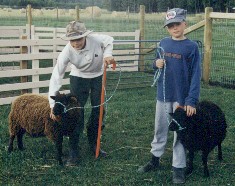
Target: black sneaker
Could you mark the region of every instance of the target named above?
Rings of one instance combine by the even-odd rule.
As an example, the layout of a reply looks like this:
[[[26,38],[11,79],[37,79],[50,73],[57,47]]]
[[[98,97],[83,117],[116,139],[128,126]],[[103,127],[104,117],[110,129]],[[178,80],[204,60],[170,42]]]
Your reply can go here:
[[[100,149],[99,154],[100,157],[106,157],[107,156],[107,152],[103,151],[105,150]],[[97,152],[93,153],[96,154],[96,153]]]
[[[173,183],[176,184],[184,184],[185,182],[185,169],[183,168],[177,168],[173,167]]]
[[[159,157],[155,157],[153,154],[152,157],[151,161],[150,161],[145,165],[138,168],[137,172],[140,173],[144,173],[152,171],[155,171],[159,166],[159,162],[160,158]]]
[[[99,157],[106,157],[107,156],[107,152],[103,151],[105,150],[100,149],[99,152]],[[96,155],[96,147],[92,147],[94,148],[91,148],[93,154]]]
[[[139,167],[137,171],[139,173],[144,173],[157,170],[157,169],[159,166],[159,164],[153,164],[152,160],[151,162],[150,160],[146,165]]]
[[[66,162],[65,166],[70,167],[77,166],[79,162],[79,159],[77,158],[69,158]]]

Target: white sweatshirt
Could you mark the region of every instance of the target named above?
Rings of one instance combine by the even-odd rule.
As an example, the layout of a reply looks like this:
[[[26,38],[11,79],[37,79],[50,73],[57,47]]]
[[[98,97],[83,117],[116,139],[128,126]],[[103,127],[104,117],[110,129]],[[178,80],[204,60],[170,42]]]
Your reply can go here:
[[[103,58],[112,56],[113,44],[113,40],[114,40],[111,36],[99,34],[91,34],[86,37],[86,44],[85,48],[81,50],[77,50],[73,48],[69,42],[58,56],[57,62],[53,70],[49,86],[49,92],[48,96],[51,109],[54,105],[54,100],[49,97],[54,96],[58,90],[62,87],[62,80],[64,76],[67,67],[70,62],[71,64],[71,70],[70,75],[85,78],[94,78],[99,76],[103,74]]]

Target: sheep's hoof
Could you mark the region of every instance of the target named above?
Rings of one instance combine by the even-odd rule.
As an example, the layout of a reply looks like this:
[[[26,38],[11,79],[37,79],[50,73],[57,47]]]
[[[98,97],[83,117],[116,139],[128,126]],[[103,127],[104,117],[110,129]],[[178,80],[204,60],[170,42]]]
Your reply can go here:
[[[21,151],[23,151],[27,148],[22,147],[17,148]]]
[[[58,162],[59,166],[64,166],[63,162]]]
[[[222,156],[218,155],[218,160],[221,161],[223,160]]]
[[[189,168],[187,168],[185,172],[186,175],[188,175],[192,173],[193,171],[193,169]]]
[[[204,177],[208,178],[209,176],[209,172],[210,171],[206,170],[204,172]]]
[[[58,160],[58,164],[59,166],[63,166],[63,162],[61,158],[58,158],[60,159],[56,159]]]
[[[13,147],[8,147],[7,152],[10,153],[13,151]]]

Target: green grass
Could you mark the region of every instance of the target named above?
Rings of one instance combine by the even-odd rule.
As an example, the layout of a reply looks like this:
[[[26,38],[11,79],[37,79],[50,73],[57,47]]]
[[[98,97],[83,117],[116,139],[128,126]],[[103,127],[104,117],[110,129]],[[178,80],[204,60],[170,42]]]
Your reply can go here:
[[[55,149],[53,144],[45,138],[41,138],[33,139],[27,136],[24,137],[24,142],[27,149],[21,153],[15,146],[15,151],[9,155],[6,151],[9,136],[7,119],[10,109],[10,105],[0,106],[0,185],[113,185],[127,185],[140,186],[149,185],[171,185],[172,133],[169,133],[169,141],[164,155],[161,160],[161,170],[143,175],[136,174],[137,167],[147,162],[151,156],[149,151],[153,135],[155,104],[155,90],[152,88],[135,88],[118,90],[108,105],[106,121],[107,125],[103,133],[102,140],[102,148],[108,152],[109,156],[105,158],[96,159],[89,153],[86,135],[85,133],[80,142],[81,150],[80,154],[81,162],[77,167],[62,167],[58,166],[55,157]],[[216,158],[216,149],[211,153],[209,159],[209,169],[211,174],[211,178],[203,178],[203,169],[199,152],[195,158],[195,169],[193,174],[187,178],[187,185],[193,186],[198,185],[202,186],[215,185],[235,185],[235,148],[234,144],[235,126],[234,104],[235,100],[234,95],[234,90],[220,88],[202,85],[201,99],[207,99],[216,103],[224,110],[228,124],[228,131],[227,136],[223,144],[224,161],[220,163]],[[213,48],[211,80],[221,81],[221,77],[228,76],[234,78],[234,63],[230,63],[234,59],[233,38],[229,33],[233,30],[234,26],[231,20],[228,25],[224,25],[227,30],[222,30],[221,22],[213,24]],[[137,17],[133,20],[129,21],[121,18],[99,19],[90,20],[82,18],[88,28],[95,31],[132,31],[139,28],[139,23]],[[166,30],[162,28],[162,20],[147,18],[145,22],[145,39],[158,40],[168,35]],[[128,78],[132,81],[136,81],[138,86],[142,82],[146,81],[145,85],[151,85],[152,77],[148,78],[146,73],[122,73],[120,87],[129,88],[125,83],[129,83]],[[34,18],[32,23],[37,26],[64,27],[72,18],[66,18],[58,20],[54,18]],[[2,17],[0,21],[1,25],[26,25],[26,18]],[[116,84],[119,75],[118,73],[106,78],[113,78],[108,81],[109,95],[111,95]],[[195,31],[187,36],[191,39],[203,41],[203,29]],[[65,137],[64,148],[64,155],[68,156],[68,139]],[[16,80],[8,79],[0,80],[0,84],[9,83]],[[40,61],[40,65],[44,66],[45,61]],[[224,66],[226,70],[219,69]],[[152,60],[145,62],[152,63]]]
[[[59,167],[55,159],[55,149],[53,144],[45,138],[31,138],[26,135],[24,139],[26,150],[21,152],[15,147],[14,152],[9,155],[6,151],[9,136],[7,119],[10,109],[10,105],[0,106],[0,185],[103,185],[131,185],[135,186],[160,185],[171,185],[171,178],[172,174],[171,170],[172,148],[172,133],[169,133],[169,139],[165,153],[161,160],[161,167],[159,171],[143,174],[136,173],[137,167],[147,162],[151,158],[150,150],[150,146],[153,136],[155,105],[155,88],[145,88],[122,90],[118,90],[110,101],[108,107],[106,121],[106,127],[103,133],[101,147],[108,152],[108,157],[96,159],[90,154],[85,133],[81,139],[80,144],[80,164],[76,167]],[[192,175],[188,177],[186,185],[192,186],[225,185],[235,185],[235,148],[234,144],[235,126],[234,104],[235,100],[234,94],[234,90],[225,89],[221,88],[202,85],[201,94],[201,100],[206,99],[210,100],[218,104],[225,113],[228,125],[228,129],[227,136],[222,146],[224,160],[220,163],[216,158],[217,150],[211,151],[208,162],[211,178],[203,178],[203,170],[200,153],[195,156],[195,169]],[[68,139],[65,137],[64,146],[64,155],[68,156]]]

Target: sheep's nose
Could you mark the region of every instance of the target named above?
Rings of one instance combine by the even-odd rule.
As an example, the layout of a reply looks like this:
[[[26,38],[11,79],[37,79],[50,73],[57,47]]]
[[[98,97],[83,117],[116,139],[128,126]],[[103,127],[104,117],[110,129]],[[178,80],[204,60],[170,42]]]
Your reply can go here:
[[[176,128],[174,123],[172,121],[169,125],[169,130],[172,131],[176,131]]]
[[[62,121],[61,120],[61,116],[60,115],[56,115],[58,116],[55,116],[55,120],[58,122]]]
[[[61,115],[61,111],[57,110],[59,109],[55,109],[54,108],[53,113],[55,116]]]

